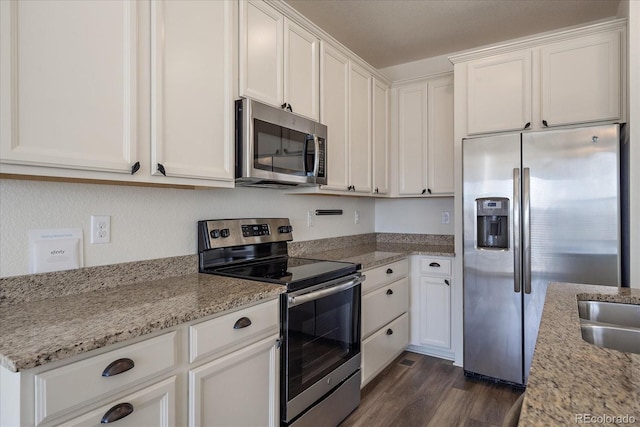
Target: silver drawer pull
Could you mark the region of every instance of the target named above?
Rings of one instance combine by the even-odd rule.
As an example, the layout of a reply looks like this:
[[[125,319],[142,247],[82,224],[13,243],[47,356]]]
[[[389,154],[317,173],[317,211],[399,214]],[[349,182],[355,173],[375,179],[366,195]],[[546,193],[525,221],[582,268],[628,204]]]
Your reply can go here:
[[[125,372],[133,368],[135,365],[133,360],[128,358],[122,358],[114,361],[107,366],[104,370],[102,374],[103,377],[109,377],[117,375]]]
[[[240,329],[245,328],[251,325],[252,323],[250,319],[246,317],[242,317],[236,321],[233,328],[236,329]]]
[[[428,265],[431,267],[440,267],[440,264],[436,262],[432,262]]]
[[[106,424],[117,421],[128,416],[133,413],[134,409],[133,405],[129,403],[121,403],[114,406],[107,411],[104,415],[101,420],[101,424]]]

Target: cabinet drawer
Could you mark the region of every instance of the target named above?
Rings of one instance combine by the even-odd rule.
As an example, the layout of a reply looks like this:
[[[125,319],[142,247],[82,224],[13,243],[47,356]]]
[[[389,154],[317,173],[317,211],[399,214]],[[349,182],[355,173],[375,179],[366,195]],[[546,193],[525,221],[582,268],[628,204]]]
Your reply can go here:
[[[132,386],[133,384],[152,377],[174,366],[177,361],[177,332],[171,332],[155,338],[150,339],[39,374],[35,375],[35,419],[38,424],[66,410],[81,407],[87,402],[104,397]],[[129,362],[122,359],[130,359],[133,363],[133,367],[121,373],[108,376],[102,376],[109,365],[116,361],[121,361],[122,367]]]
[[[117,427],[157,426],[161,427],[176,425],[176,377],[174,376],[165,380],[102,406],[67,422],[58,427],[75,427],[100,425],[102,420],[111,410],[112,414],[115,408],[121,408],[127,405],[131,405],[125,413],[129,412],[129,414],[117,420]]]
[[[451,259],[433,258],[420,258],[420,272],[433,275],[451,276]]]
[[[362,293],[365,294],[376,289],[385,284],[393,282],[407,276],[409,268],[408,263],[408,259],[404,259],[399,261],[388,264],[365,271],[364,274],[367,277],[362,286]]]
[[[194,362],[219,353],[225,350],[230,350],[239,345],[245,346],[269,334],[279,331],[279,301],[277,299],[244,309],[207,321],[194,325],[190,327],[190,363]]]
[[[402,314],[408,311],[409,291],[408,278],[403,278],[398,281],[386,286],[380,288],[363,296],[362,309],[362,336],[366,337],[377,329],[388,323]]]
[[[379,331],[363,341],[362,348],[362,362],[363,384],[369,381],[373,376],[377,374],[397,356],[401,352],[405,349],[408,343],[409,327],[408,314],[405,313],[397,319],[385,326]]]

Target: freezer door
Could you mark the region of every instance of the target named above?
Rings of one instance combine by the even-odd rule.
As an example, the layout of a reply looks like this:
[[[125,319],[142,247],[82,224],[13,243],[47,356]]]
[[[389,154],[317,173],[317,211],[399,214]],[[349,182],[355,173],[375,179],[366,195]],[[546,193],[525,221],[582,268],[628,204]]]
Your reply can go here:
[[[518,239],[514,237],[513,229],[518,229],[518,221],[514,213],[514,206],[518,209],[518,200],[513,200],[519,191],[518,181],[514,182],[514,171],[517,178],[520,174],[520,134],[483,138],[467,139],[463,141],[463,210],[464,246],[463,258],[464,268],[464,370],[514,383],[522,383],[522,297],[519,291],[520,285],[515,273],[520,261],[514,262],[517,257]],[[478,248],[478,218],[483,221],[482,213],[477,211],[478,199],[491,199],[506,198],[509,203],[508,219],[509,235],[507,248]]]
[[[618,286],[620,281],[619,208],[619,176],[618,172],[619,128],[616,124],[586,128],[523,134],[523,253],[524,265],[531,264],[530,276],[524,271],[524,290],[525,378],[528,377],[544,301],[547,284],[554,281]],[[527,225],[527,213],[530,219]]]

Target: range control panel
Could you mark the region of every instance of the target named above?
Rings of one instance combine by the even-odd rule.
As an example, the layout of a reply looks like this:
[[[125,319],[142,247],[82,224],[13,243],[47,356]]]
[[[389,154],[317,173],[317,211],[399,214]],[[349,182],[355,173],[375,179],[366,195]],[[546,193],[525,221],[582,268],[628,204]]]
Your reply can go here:
[[[198,241],[199,251],[217,248],[284,241],[292,241],[292,228],[288,218],[269,218],[267,219],[242,219],[208,220],[198,222]]]

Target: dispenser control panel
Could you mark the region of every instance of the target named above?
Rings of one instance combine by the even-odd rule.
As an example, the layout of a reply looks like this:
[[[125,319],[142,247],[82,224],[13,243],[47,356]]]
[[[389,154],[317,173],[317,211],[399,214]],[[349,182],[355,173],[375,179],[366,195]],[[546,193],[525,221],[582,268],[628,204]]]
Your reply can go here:
[[[509,245],[509,198],[480,198],[476,200],[477,206],[476,223],[477,237],[476,246],[481,249],[508,249]]]

